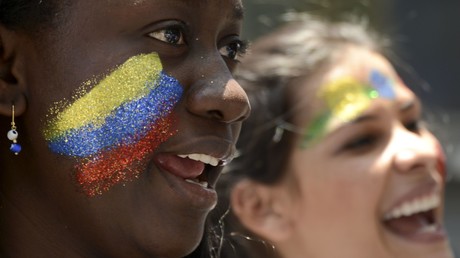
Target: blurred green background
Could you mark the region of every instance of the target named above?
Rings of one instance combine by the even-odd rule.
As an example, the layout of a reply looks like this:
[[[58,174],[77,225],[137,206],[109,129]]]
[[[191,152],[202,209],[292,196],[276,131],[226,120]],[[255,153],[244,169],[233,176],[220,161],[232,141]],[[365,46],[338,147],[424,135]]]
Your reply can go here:
[[[367,17],[372,27],[391,37],[394,45],[393,50],[403,62],[399,64],[398,70],[405,81],[421,98],[425,106],[425,117],[433,131],[442,142],[448,158],[448,180],[446,194],[446,223],[451,242],[456,252],[460,253],[460,124],[460,4],[460,0],[310,0],[243,0],[245,7],[244,37],[251,41],[279,26],[282,21],[282,14],[291,11],[306,11],[316,14],[326,15],[331,18],[339,17],[345,14],[351,13]]]

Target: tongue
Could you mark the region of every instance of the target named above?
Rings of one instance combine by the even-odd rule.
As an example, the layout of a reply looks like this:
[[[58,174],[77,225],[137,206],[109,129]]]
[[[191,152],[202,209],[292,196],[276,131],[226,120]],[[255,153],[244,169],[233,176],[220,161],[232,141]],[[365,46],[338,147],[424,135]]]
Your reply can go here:
[[[397,233],[404,235],[413,235],[417,233],[422,231],[425,227],[433,224],[430,211],[419,213],[410,216],[406,216],[395,219],[388,220],[385,223],[390,229]]]
[[[198,177],[204,171],[205,165],[204,163],[186,158],[181,158],[175,155],[161,154],[155,157],[155,163],[172,174],[185,179],[190,179]]]

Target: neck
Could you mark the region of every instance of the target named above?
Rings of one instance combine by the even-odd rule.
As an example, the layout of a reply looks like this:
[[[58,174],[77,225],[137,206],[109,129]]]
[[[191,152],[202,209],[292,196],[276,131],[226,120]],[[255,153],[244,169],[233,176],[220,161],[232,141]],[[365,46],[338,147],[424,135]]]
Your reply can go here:
[[[277,250],[282,258],[321,258],[321,256],[317,256],[317,254],[312,254],[305,244],[300,241],[300,238],[291,238],[286,241],[281,242],[283,243],[278,243],[276,246]]]
[[[4,257],[35,257],[38,255],[44,257],[92,257],[80,251],[84,248],[78,248],[78,243],[64,223],[60,223],[59,218],[49,215],[57,212],[54,208],[42,206],[47,202],[39,201],[39,195],[31,191],[27,191],[22,188],[23,193],[8,194],[2,189],[0,198],[0,231],[2,235],[0,239],[0,256]],[[16,198],[9,198],[13,196]]]

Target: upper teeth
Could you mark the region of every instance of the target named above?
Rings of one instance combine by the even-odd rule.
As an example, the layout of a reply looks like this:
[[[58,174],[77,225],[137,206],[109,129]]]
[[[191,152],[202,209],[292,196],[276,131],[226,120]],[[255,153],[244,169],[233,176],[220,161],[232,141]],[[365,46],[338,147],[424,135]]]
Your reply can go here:
[[[193,160],[202,162],[206,164],[209,164],[213,166],[217,166],[219,164],[219,160],[218,159],[208,155],[202,154],[189,154],[185,155],[178,155],[179,157],[184,158],[188,158]]]
[[[435,208],[439,206],[441,201],[439,196],[436,194],[432,194],[432,195],[419,198],[406,202],[393,209],[384,215],[384,219],[387,220],[398,218],[404,216],[410,216],[414,214],[427,211]]]

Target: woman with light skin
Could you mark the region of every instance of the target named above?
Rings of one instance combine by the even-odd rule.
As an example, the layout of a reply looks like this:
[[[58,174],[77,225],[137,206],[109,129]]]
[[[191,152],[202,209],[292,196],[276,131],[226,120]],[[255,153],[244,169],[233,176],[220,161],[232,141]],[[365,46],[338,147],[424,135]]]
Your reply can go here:
[[[391,258],[453,258],[443,224],[444,160],[437,140],[422,123],[422,103],[402,80],[384,54],[382,43],[388,42],[369,32],[363,23],[354,22],[330,22],[307,16],[264,37],[253,44],[252,51],[243,61],[237,77],[249,95],[253,113],[243,127],[240,140],[240,156],[232,162],[229,171],[222,176],[223,194],[229,198],[231,213],[226,219],[225,244],[220,252],[225,257],[256,257],[261,249],[285,258]],[[261,240],[266,245],[256,251],[240,249]],[[234,226],[238,221],[244,229]],[[265,253],[259,257],[269,257]]]
[[[246,94],[231,75],[245,47],[240,38],[243,10],[241,0],[204,1],[172,0],[64,0],[0,0],[0,126],[5,131],[0,140],[0,257],[185,257],[207,257],[205,221],[210,210],[216,205],[217,195],[214,186],[222,169],[232,158],[242,122],[249,115],[250,109]]]

